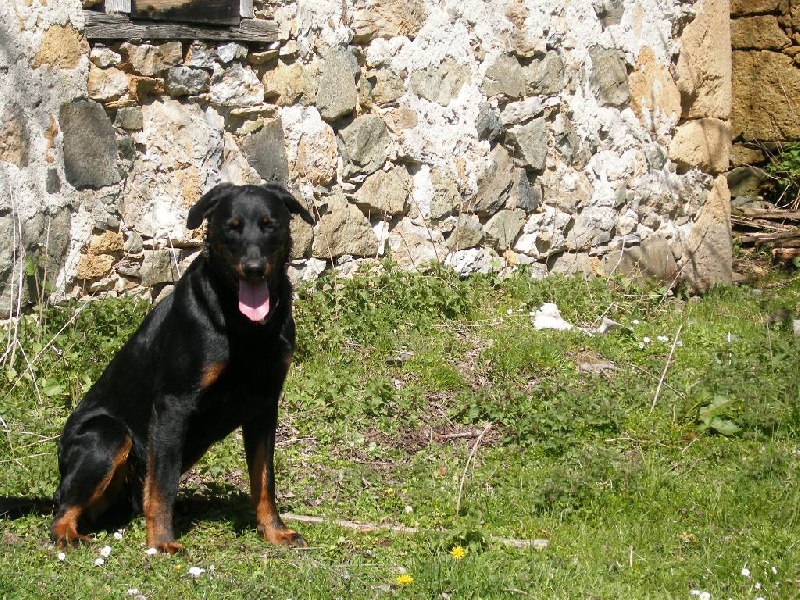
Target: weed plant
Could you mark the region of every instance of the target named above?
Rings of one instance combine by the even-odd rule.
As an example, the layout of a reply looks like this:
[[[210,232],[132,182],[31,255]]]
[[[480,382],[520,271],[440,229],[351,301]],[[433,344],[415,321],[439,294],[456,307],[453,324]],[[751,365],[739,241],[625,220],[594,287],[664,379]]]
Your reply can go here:
[[[480,276],[464,280],[436,267],[416,275],[385,266],[347,279],[330,274],[297,292],[296,315],[299,342],[281,409],[277,459],[279,505],[283,511],[323,519],[321,524],[291,522],[312,542],[309,551],[288,551],[266,546],[255,533],[240,435],[235,434],[215,447],[182,481],[176,525],[189,554],[173,557],[147,555],[142,518],[121,531],[97,533],[91,545],[59,555],[47,538],[46,500],[57,484],[55,441],[66,417],[148,309],[130,298],[44,308],[9,328],[0,381],[0,466],[0,510],[10,511],[1,519],[0,598],[84,597],[325,598],[693,598],[793,598],[800,594],[800,549],[797,544],[800,498],[800,341],[788,328],[769,324],[768,314],[781,306],[796,312],[800,299],[800,277],[785,275],[748,286],[715,289],[701,298],[683,297],[628,281],[554,277],[537,281],[522,270],[508,277]],[[535,330],[532,315],[543,302],[556,302],[573,331]],[[336,518],[372,525],[361,532],[336,524]],[[619,326],[602,335],[597,330],[606,318]],[[525,543],[535,539],[548,540],[543,550]]]

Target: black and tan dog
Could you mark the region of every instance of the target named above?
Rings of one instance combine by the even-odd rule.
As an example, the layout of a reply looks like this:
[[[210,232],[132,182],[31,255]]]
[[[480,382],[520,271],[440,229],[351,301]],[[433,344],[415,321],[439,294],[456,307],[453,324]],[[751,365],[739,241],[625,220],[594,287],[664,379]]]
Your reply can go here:
[[[158,304],[111,362],[69,418],[59,441],[59,467],[61,481],[54,497],[58,510],[50,529],[57,546],[67,546],[85,539],[85,534],[107,519],[127,519],[144,511],[148,546],[170,553],[182,550],[173,533],[173,510],[180,477],[215,443],[241,425],[258,531],[266,541],[283,545],[306,545],[301,535],[287,528],[276,510],[273,462],[279,396],[290,364],[295,338],[295,328],[291,313],[291,287],[285,272],[291,244],[289,230],[290,212],[311,223],[311,215],[283,188],[275,184],[248,187],[222,183],[205,194],[189,211],[187,224],[192,230],[208,220],[205,252],[186,270],[171,295]]]

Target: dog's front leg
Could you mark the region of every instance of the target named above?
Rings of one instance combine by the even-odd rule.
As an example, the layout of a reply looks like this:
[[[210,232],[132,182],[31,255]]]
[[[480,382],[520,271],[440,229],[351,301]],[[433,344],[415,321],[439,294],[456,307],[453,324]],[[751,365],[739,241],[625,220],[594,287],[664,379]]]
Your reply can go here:
[[[162,410],[155,406],[151,419],[147,463],[147,469],[143,495],[143,505],[146,524],[147,547],[171,554],[183,551],[183,546],[175,540],[173,528],[173,514],[182,464],[182,452],[185,439],[185,430],[187,419],[170,411]],[[168,399],[164,404],[172,402]]]
[[[286,527],[277,510],[275,499],[274,455],[276,423],[277,425],[277,399],[270,406],[262,419],[245,424],[242,429],[248,467],[252,500],[256,513],[258,533],[268,542],[289,547],[307,546],[305,539],[298,533]]]

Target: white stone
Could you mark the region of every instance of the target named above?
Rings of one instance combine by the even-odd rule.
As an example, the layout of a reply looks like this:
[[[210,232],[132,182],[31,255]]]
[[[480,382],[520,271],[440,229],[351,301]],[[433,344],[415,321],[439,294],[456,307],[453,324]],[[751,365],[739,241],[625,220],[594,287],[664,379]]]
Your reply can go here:
[[[234,63],[231,67],[216,73],[212,79],[210,93],[210,97],[213,104],[232,107],[255,106],[264,102],[264,87],[257,75],[249,66],[244,67],[239,63]]]
[[[448,254],[444,261],[445,265],[453,269],[462,278],[474,273],[487,274],[494,270],[492,255],[486,250],[479,248],[473,248],[469,249],[456,251]]]

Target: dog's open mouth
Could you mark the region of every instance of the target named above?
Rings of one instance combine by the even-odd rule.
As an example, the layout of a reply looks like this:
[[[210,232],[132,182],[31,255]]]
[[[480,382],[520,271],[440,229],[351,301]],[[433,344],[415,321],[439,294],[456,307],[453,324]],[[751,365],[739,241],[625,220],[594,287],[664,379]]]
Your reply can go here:
[[[251,282],[240,278],[239,283],[239,309],[241,313],[249,319],[256,322],[261,321],[268,315],[271,306],[269,289],[266,281]]]

